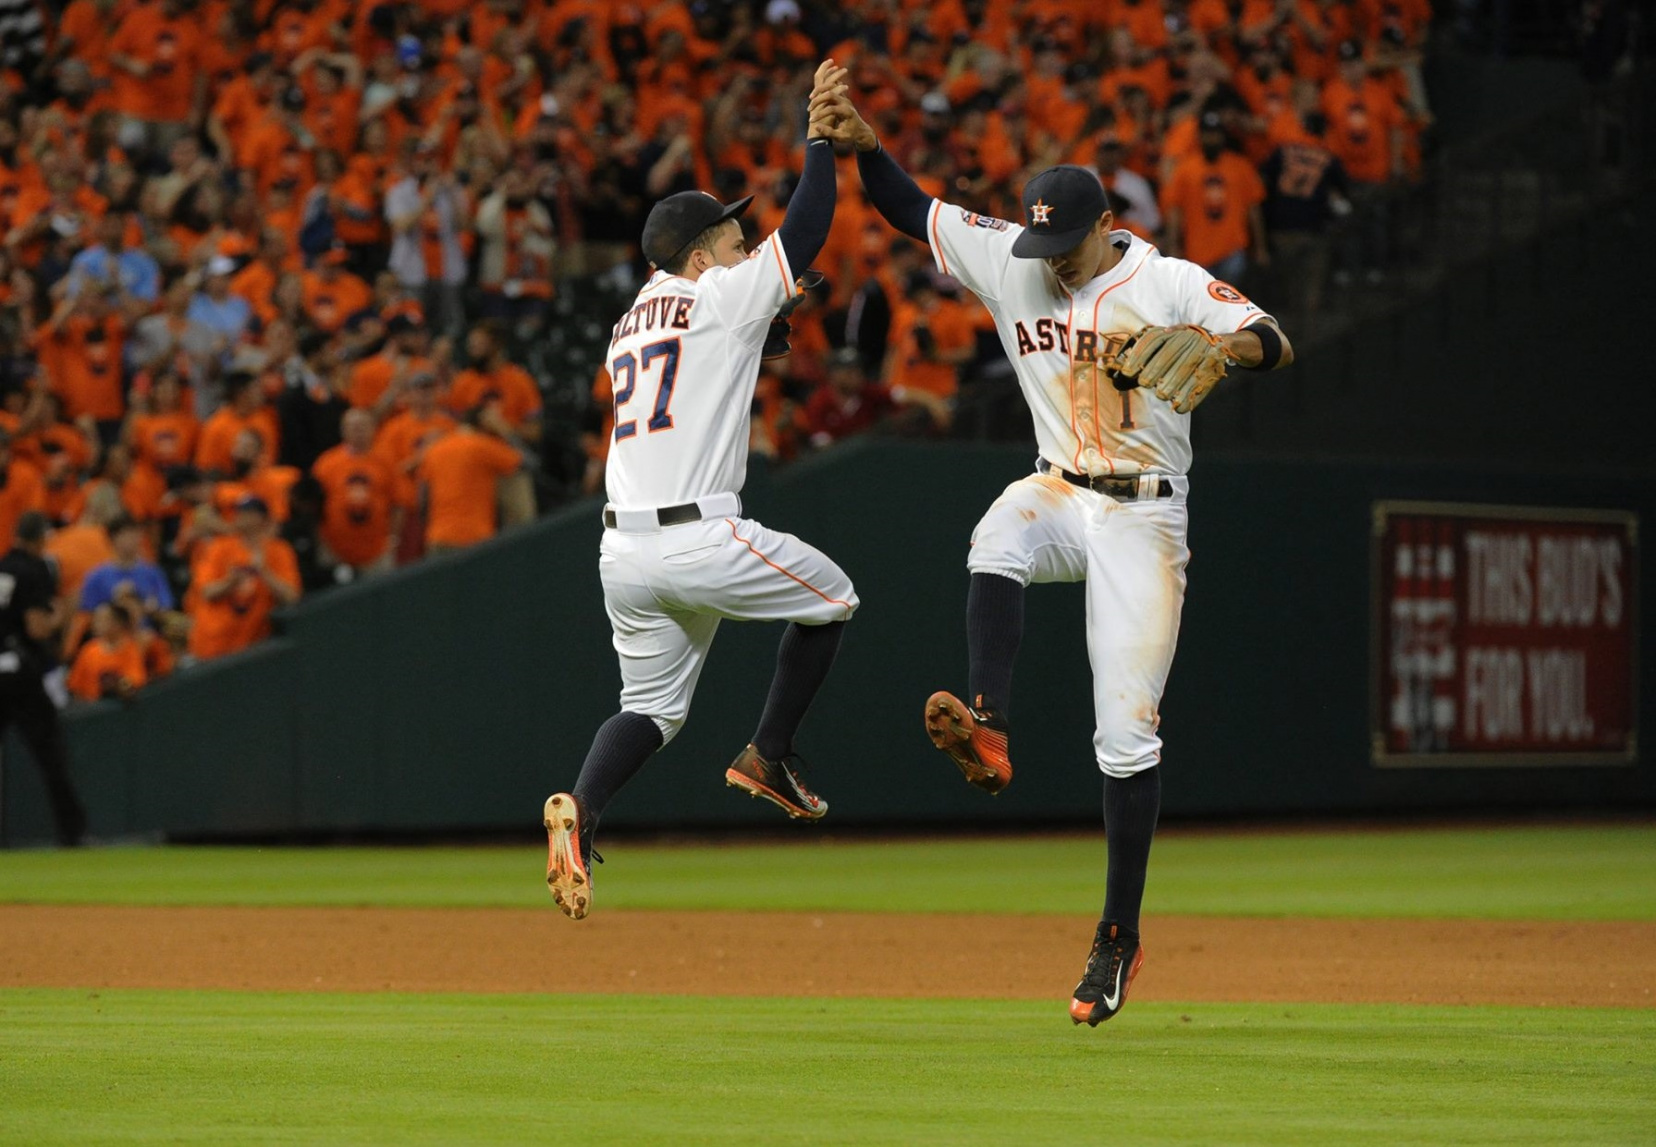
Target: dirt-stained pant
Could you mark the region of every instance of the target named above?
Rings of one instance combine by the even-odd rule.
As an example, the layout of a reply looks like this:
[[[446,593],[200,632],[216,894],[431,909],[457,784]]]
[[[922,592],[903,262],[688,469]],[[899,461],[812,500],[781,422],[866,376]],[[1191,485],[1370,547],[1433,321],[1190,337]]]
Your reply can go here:
[[[1122,502],[1042,473],[1013,482],[988,510],[974,531],[968,565],[971,572],[1003,575],[1024,584],[1086,581],[1086,635],[1094,682],[1096,761],[1107,776],[1126,777],[1156,765],[1160,760],[1159,705],[1175,650],[1185,589],[1188,480],[1182,476],[1155,476],[1172,485],[1173,496]]]

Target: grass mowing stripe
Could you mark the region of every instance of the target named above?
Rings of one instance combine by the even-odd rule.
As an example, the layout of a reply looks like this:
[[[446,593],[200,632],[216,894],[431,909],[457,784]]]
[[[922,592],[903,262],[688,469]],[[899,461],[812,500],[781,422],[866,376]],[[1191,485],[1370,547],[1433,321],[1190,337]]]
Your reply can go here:
[[[1157,913],[1656,920],[1656,826],[1619,826],[1258,834],[1164,834],[1156,843],[1146,904]],[[1097,912],[1103,894],[1103,840],[1079,836],[842,843],[808,836],[793,844],[666,846],[620,841],[604,847],[609,863],[597,871],[602,906],[636,908]],[[452,906],[546,906],[542,850],[534,848],[188,848],[170,847],[0,854],[0,901],[50,903]]]
[[[1071,1028],[1058,1001],[1047,1003],[613,997],[322,995],[0,990],[0,1141],[24,1143],[516,1143],[560,1140],[585,1144],[1067,1144],[1105,1139],[1138,1144],[1438,1144],[1647,1143],[1656,1118],[1656,1011],[1249,1005],[1133,1005],[1101,1029]]]

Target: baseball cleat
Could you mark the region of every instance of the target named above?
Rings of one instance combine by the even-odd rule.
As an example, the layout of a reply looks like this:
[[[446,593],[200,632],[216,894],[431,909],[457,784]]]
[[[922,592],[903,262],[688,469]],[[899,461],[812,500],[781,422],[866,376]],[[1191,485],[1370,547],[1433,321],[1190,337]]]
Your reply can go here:
[[[726,773],[727,784],[747,792],[750,796],[767,800],[781,808],[793,819],[819,820],[828,810],[828,804],[807,788],[798,774],[786,761],[800,759],[793,754],[776,762],[766,761],[750,743],[736,759]]]
[[[927,734],[937,748],[948,754],[968,782],[992,794],[999,794],[1012,780],[1012,767],[1009,760],[1007,722],[992,710],[969,707],[950,693],[941,691],[932,695],[926,704],[924,720]]]
[[[1144,962],[1145,952],[1137,936],[1122,933],[1117,924],[1101,920],[1082,979],[1074,991],[1070,1005],[1070,1016],[1074,1024],[1086,1023],[1094,1027],[1117,1014],[1126,1001],[1129,988]]]
[[[544,805],[543,822],[547,830],[549,851],[546,880],[554,900],[562,911],[572,919],[583,919],[590,909],[592,898],[592,882],[589,869],[590,835],[585,829],[578,803],[571,793],[558,793],[548,798]]]

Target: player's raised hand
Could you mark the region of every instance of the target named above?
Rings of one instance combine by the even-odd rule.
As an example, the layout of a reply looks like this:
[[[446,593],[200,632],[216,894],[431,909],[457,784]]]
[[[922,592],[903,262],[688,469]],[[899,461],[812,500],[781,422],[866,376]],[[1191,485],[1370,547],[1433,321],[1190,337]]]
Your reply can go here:
[[[832,138],[831,132],[836,114],[837,100],[842,99],[847,89],[844,82],[848,71],[829,58],[824,60],[816,70],[808,106],[808,138]]]
[[[860,115],[849,97],[849,87],[844,83],[845,69],[836,67],[838,78],[830,87],[814,89],[809,110],[813,137],[829,138],[837,145],[846,145],[861,151],[873,151],[878,145],[878,139],[872,128]]]

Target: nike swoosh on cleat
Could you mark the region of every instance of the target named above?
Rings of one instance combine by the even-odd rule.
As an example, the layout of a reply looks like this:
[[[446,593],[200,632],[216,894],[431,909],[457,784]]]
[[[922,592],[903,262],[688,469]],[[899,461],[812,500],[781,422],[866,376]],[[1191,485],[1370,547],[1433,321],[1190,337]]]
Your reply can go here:
[[[1113,995],[1106,994],[1101,997],[1101,1002],[1112,1012],[1119,1008],[1121,987],[1121,979],[1126,961],[1122,961],[1118,968]]]

